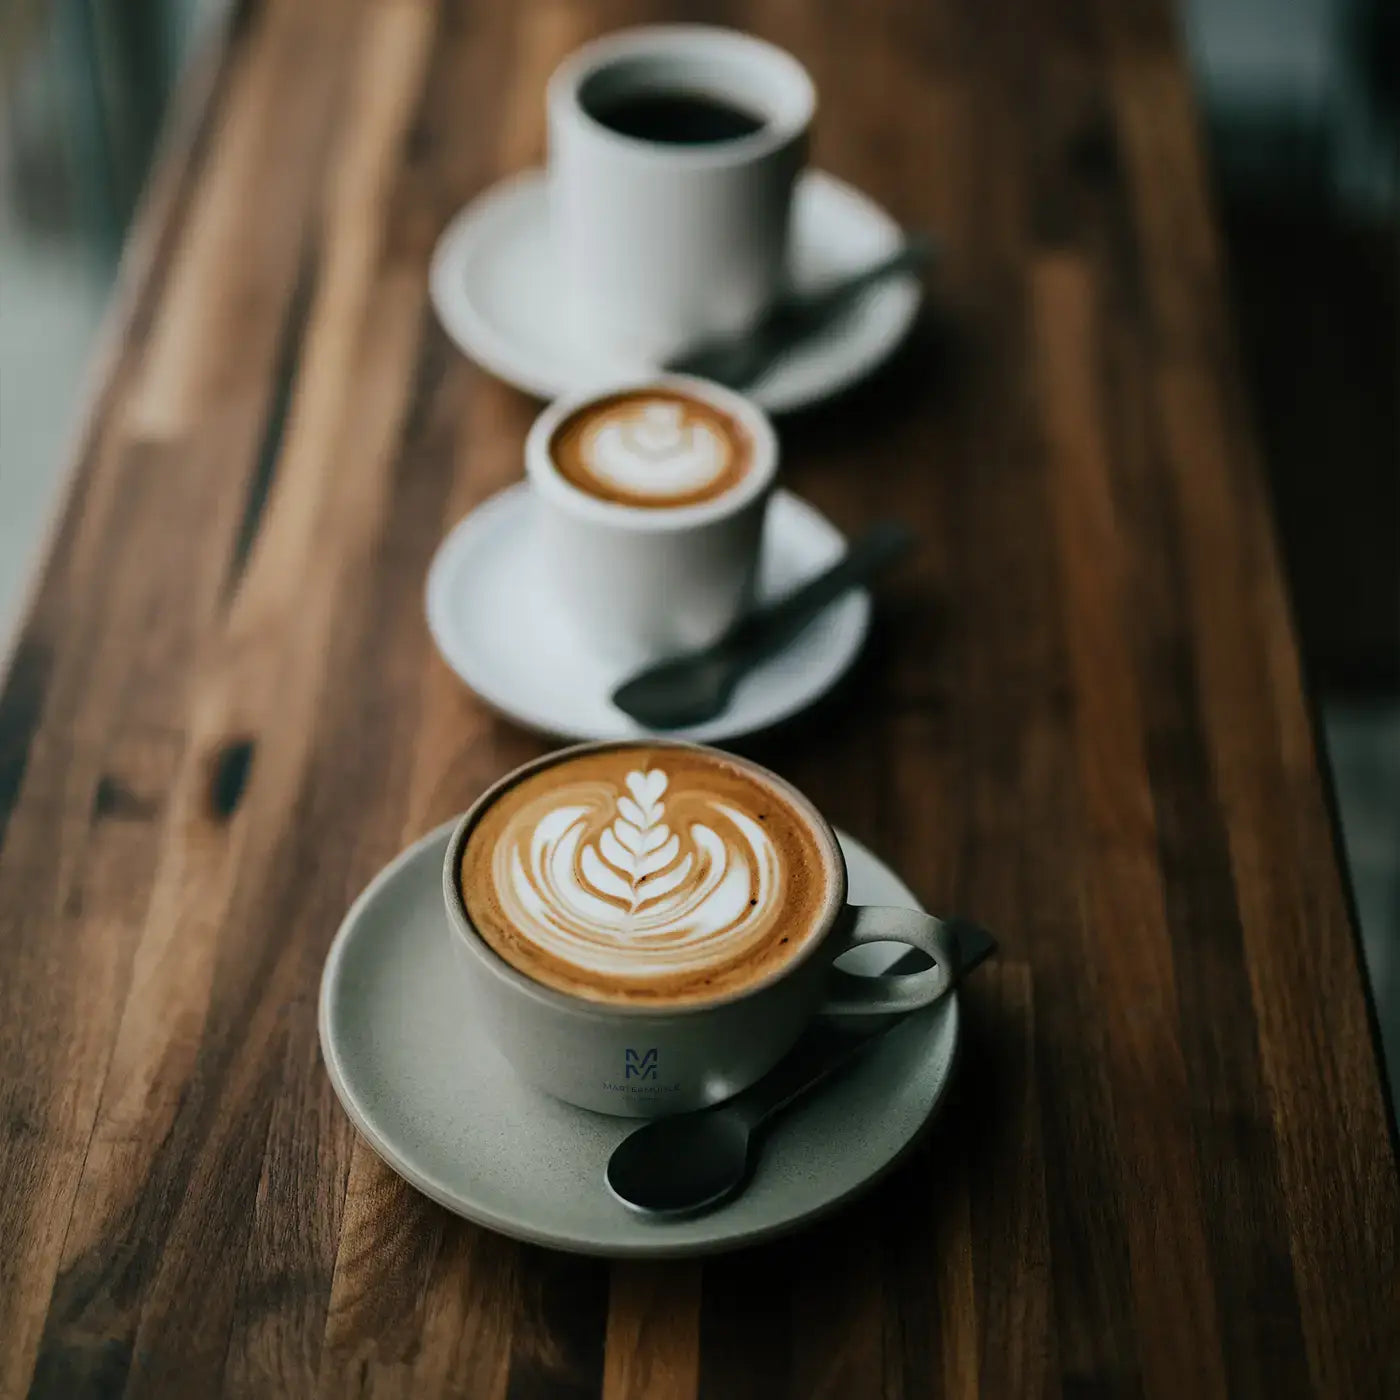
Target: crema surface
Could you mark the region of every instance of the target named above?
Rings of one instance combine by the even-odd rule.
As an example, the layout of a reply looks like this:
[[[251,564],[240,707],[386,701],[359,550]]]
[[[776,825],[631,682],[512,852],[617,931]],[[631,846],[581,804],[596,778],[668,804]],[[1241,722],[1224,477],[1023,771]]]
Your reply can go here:
[[[560,474],[575,487],[600,499],[629,506],[675,508],[714,500],[733,488],[746,476],[752,457],[752,444],[745,428],[713,405],[672,390],[659,388],[621,393],[596,400],[572,413],[555,430],[550,441],[550,456]]]
[[[526,777],[502,792],[478,820],[464,847],[459,877],[469,919],[489,946],[517,970],[547,986],[596,1001],[683,1004],[722,998],[759,982],[798,955],[821,927],[838,892],[839,872],[826,838],[790,800],[745,766],[683,749],[628,744],[561,760]]]

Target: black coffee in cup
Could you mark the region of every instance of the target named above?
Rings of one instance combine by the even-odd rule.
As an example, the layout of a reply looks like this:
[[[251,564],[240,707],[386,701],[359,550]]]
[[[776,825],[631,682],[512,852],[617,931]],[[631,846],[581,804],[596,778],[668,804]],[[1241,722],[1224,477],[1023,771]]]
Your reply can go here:
[[[622,135],[638,140],[675,145],[707,145],[736,140],[756,133],[765,125],[764,118],[725,98],[698,91],[657,89],[584,93],[584,109],[602,125]]]

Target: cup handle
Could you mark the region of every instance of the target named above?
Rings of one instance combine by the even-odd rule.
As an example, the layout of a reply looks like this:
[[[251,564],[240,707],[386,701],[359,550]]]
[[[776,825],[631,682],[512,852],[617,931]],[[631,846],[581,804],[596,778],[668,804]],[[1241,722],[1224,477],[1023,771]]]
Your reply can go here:
[[[864,976],[831,967],[831,992],[821,1014],[840,1017],[906,1013],[933,1003],[958,984],[962,963],[954,925],[912,909],[887,906],[846,906],[844,928],[829,953],[833,961],[852,948],[866,944],[886,942],[903,943],[925,952],[935,965],[913,974]]]

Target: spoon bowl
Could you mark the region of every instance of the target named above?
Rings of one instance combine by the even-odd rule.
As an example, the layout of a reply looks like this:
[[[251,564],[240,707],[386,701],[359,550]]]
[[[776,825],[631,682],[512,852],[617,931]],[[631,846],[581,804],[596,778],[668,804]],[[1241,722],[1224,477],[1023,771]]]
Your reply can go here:
[[[717,647],[662,662],[618,688],[613,697],[614,703],[627,714],[652,728],[676,728],[704,723],[724,711],[743,672],[724,649]]]
[[[744,1115],[724,1105],[713,1109],[658,1120],[627,1137],[612,1155],[606,1169],[606,1183],[613,1196],[630,1209],[654,1218],[679,1218],[704,1211],[722,1203],[741,1188],[749,1174],[752,1129]]]

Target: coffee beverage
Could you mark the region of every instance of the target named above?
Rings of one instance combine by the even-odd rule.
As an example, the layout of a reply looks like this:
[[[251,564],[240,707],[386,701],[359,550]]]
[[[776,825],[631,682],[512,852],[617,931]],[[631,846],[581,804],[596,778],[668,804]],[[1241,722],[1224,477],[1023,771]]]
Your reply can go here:
[[[682,376],[649,376],[635,381],[617,381],[571,398],[557,400],[541,413],[526,436],[525,466],[535,505],[530,547],[539,590],[582,643],[625,673],[662,657],[705,646],[724,634],[753,604],[767,508],[778,470],[779,448],[772,425],[756,405],[714,383]]]
[[[730,415],[715,405],[673,389],[658,387],[632,390],[594,399],[566,417],[553,432],[548,453],[561,476],[576,488],[605,501],[630,506],[673,509],[718,499],[744,479],[754,455],[749,433]]]
[[[467,834],[457,875],[467,915],[482,940],[501,958],[536,983],[594,1002],[676,1008],[728,998],[773,979],[827,929],[844,884],[840,857],[823,821],[752,766],[707,749],[638,743],[596,747],[531,771],[496,795]]]
[[[442,876],[449,931],[462,976],[463,1018],[527,1081],[567,1102],[592,1110],[636,1117],[693,1111],[738,1093],[776,1065],[814,1017],[893,1017],[928,1006],[953,985],[960,971],[957,940],[951,928],[917,910],[848,904],[846,864],[835,832],[805,797],[757,765],[716,750],[662,739],[593,743],[542,758],[498,781],[459,821],[446,848]],[[936,966],[898,977],[850,975],[844,955],[862,945],[894,943],[918,949]]]
[[[731,101],[699,91],[671,90],[601,92],[596,96],[586,88],[581,95],[584,108],[599,123],[620,134],[638,140],[677,145],[706,145],[735,140],[758,133],[766,123],[763,117]]]

